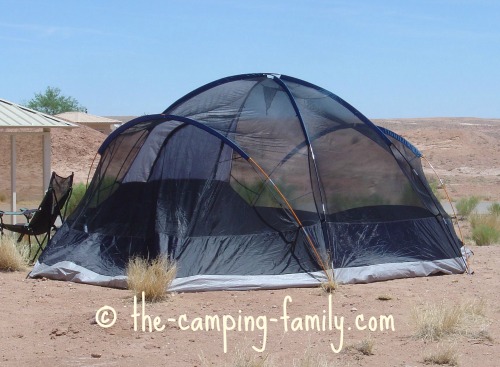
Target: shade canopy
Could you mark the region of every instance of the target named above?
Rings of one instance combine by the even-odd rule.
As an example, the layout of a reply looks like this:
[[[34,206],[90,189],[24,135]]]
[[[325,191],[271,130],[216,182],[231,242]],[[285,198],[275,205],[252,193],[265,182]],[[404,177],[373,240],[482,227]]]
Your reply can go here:
[[[78,125],[71,123],[47,114],[41,113],[0,98],[0,134],[10,136],[10,140],[11,160],[10,165],[11,185],[10,206],[12,211],[16,211],[16,203],[17,199],[16,188],[17,154],[16,153],[16,136],[21,134],[23,135],[34,134],[43,136],[43,182],[41,183],[44,191],[47,189],[50,179],[51,169],[51,150],[50,131],[54,128],[64,128],[69,129],[78,127]],[[13,217],[14,222],[16,217]]]

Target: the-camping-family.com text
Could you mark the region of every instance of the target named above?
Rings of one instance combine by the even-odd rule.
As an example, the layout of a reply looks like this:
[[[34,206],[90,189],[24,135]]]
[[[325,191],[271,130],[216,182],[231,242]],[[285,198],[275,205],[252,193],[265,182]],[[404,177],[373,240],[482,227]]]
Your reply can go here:
[[[388,315],[366,316],[362,313],[349,318],[346,323],[346,317],[333,314],[332,294],[328,295],[328,306],[318,314],[295,315],[289,311],[293,301],[292,297],[288,295],[284,297],[281,307],[281,312],[276,315],[247,315],[240,309],[237,314],[191,316],[187,314],[182,314],[177,317],[164,317],[148,314],[147,305],[143,294],[140,302],[134,295],[133,312],[126,316],[132,320],[134,332],[166,332],[167,323],[176,326],[180,331],[207,332],[214,332],[221,333],[223,352],[227,353],[229,341],[233,332],[246,333],[258,332],[260,337],[259,344],[251,347],[257,352],[265,352],[268,339],[268,331],[271,324],[281,325],[284,334],[292,332],[326,332],[330,338],[334,338],[336,342],[329,342],[329,348],[335,353],[339,353],[343,348],[345,330],[355,330],[371,332],[395,331],[394,316]],[[106,305],[97,310],[95,317],[97,324],[104,328],[112,327],[117,320],[118,314],[114,308]]]

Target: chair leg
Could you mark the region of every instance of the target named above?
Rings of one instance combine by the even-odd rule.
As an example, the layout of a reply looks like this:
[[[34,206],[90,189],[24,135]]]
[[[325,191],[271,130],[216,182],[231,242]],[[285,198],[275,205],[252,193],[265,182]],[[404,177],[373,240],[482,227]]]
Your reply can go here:
[[[39,240],[37,236],[34,236],[37,243],[38,247],[37,251],[33,257],[33,258],[30,257],[32,263],[35,260],[40,252],[43,251],[43,244],[45,241],[46,239],[47,243],[47,245],[50,240],[50,234],[51,230],[49,230],[44,236],[41,241]],[[31,250],[31,245],[30,248]]]
[[[32,236],[28,235],[28,247],[29,251],[28,256],[28,260],[31,256],[31,237]],[[20,234],[20,236],[18,238],[17,243],[21,243],[22,239],[23,239],[25,234]]]

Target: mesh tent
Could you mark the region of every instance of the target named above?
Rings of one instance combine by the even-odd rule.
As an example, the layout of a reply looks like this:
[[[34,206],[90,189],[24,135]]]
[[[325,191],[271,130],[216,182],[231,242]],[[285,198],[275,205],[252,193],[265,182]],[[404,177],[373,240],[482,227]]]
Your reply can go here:
[[[155,257],[164,253],[177,262],[178,272],[172,290],[253,289],[316,285],[332,274],[339,283],[351,283],[444,273],[463,273],[466,265],[461,255],[461,241],[457,238],[451,221],[430,189],[421,166],[419,150],[393,132],[376,126],[341,98],[317,86],[288,76],[271,74],[247,74],[225,78],[206,85],[184,96],[160,114],[140,117],[120,127],[107,138],[99,150],[100,159],[96,172],[82,201],[44,250],[30,275],[119,287],[126,287],[125,267],[131,256]]]

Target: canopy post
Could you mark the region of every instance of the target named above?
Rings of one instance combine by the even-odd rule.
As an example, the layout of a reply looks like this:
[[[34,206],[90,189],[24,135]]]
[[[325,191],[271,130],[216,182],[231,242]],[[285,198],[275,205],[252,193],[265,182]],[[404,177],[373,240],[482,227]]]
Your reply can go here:
[[[17,203],[16,182],[16,162],[17,158],[16,149],[16,138],[15,134],[10,135],[11,145],[11,211],[16,212]],[[11,220],[12,224],[16,224],[16,216],[11,216]]]
[[[43,192],[45,193],[47,190],[49,185],[51,174],[51,148],[50,129],[44,128],[43,131]]]

